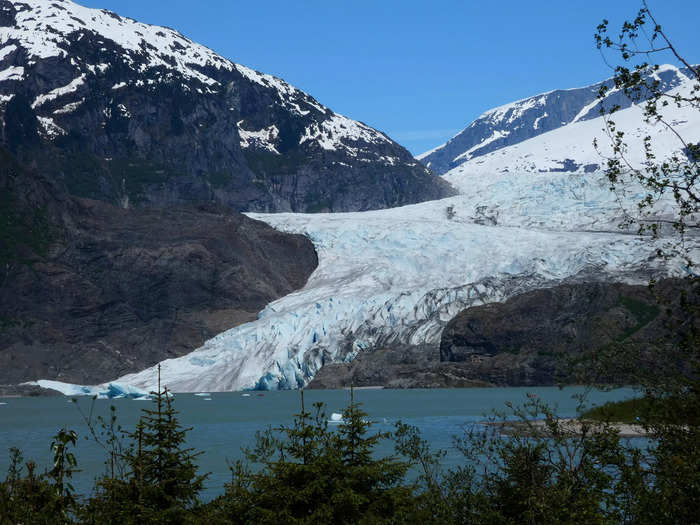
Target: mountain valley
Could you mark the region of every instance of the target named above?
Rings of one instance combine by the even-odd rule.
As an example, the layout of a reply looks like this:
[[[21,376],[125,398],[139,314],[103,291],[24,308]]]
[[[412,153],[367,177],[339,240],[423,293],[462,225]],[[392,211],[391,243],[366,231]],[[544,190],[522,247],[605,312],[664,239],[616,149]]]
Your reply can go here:
[[[5,203],[27,228],[7,231],[18,247],[0,277],[0,384],[29,383],[68,394],[133,395],[153,390],[159,374],[173,392],[339,388],[351,385],[405,388],[553,384],[557,377],[555,353],[581,354],[621,340],[646,346],[660,329],[661,319],[636,316],[653,304],[645,284],[655,278],[669,294],[679,289],[678,280],[692,272],[682,257],[657,257],[677,240],[671,227],[661,227],[655,240],[621,221],[648,193],[639,183],[622,184],[613,193],[603,171],[612,152],[600,106],[620,105],[614,120],[626,133],[632,164],[643,164],[643,139],[650,134],[657,158],[683,153],[676,134],[700,141],[700,118],[686,107],[666,107],[667,126],[643,122],[642,109],[611,88],[602,103],[597,94],[610,80],[582,88],[549,92],[489,110],[445,144],[416,158],[382,132],[336,113],[282,80],[233,63],[171,29],[143,24],[107,11],[84,8],[68,0],[0,1],[0,115],[2,122],[0,185],[11,198]],[[653,73],[671,98],[693,88],[689,71],[664,65]],[[679,211],[668,193],[649,210],[651,219],[667,224]],[[700,244],[694,230],[685,238],[687,253],[697,259]],[[22,235],[44,229],[51,234],[37,243],[25,242]],[[601,331],[595,321],[613,319]]]

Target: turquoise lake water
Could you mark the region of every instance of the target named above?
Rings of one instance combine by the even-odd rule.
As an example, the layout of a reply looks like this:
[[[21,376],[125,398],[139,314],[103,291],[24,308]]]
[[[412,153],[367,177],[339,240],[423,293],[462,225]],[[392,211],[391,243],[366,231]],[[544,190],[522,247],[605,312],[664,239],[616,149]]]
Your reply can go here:
[[[447,449],[446,467],[460,462],[460,457],[452,447],[452,438],[493,410],[504,410],[506,402],[521,404],[527,400],[526,394],[531,393],[556,407],[557,414],[563,417],[575,416],[578,402],[572,396],[584,392],[583,388],[530,387],[526,388],[494,388],[415,390],[355,390],[355,400],[361,402],[376,430],[390,431],[398,420],[417,426],[433,447]],[[292,422],[293,414],[300,409],[299,391],[277,391],[279,392],[212,393],[210,399],[192,394],[175,394],[175,403],[182,425],[193,428],[189,433],[188,444],[205,453],[198,459],[202,472],[211,472],[204,495],[205,499],[215,496],[230,477],[227,462],[241,457],[240,447],[252,444],[255,431]],[[124,399],[94,401],[90,398],[77,398],[77,405],[64,397],[48,398],[0,398],[0,477],[4,479],[8,464],[8,449],[15,446],[23,451],[25,459],[34,459],[43,470],[49,463],[51,438],[62,426],[74,430],[81,436],[75,452],[82,472],[76,476],[74,485],[78,491],[84,493],[89,490],[95,477],[104,471],[104,453],[95,443],[87,439],[87,429],[79,410],[88,413],[93,407],[93,414],[108,417],[110,405],[115,405],[119,423],[125,428],[132,429],[142,409],[150,406],[150,402]],[[306,407],[317,401],[325,403],[328,417],[334,412],[341,412],[349,401],[349,392],[345,390],[305,390]],[[632,397],[633,389],[618,389],[611,391],[590,391],[587,396],[588,404],[595,404]],[[378,453],[390,454],[393,449],[392,443],[384,443]]]

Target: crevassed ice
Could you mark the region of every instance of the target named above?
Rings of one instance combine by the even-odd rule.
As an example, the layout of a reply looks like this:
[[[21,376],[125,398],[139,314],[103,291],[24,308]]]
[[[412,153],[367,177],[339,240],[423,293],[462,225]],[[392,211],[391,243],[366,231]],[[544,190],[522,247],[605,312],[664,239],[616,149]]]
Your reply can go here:
[[[248,214],[281,230],[309,235],[319,253],[319,265],[304,288],[268,305],[255,321],[223,332],[187,356],[161,362],[162,381],[174,391],[215,391],[249,389],[297,388],[307,383],[324,362],[350,360],[359,352],[387,343],[438,343],[442,328],[449,319],[468,306],[502,300],[521,292],[571,279],[646,282],[651,276],[682,275],[686,270],[680,260],[662,261],[652,256],[664,240],[655,242],[618,229],[619,205],[599,175],[547,174],[474,178],[468,195],[386,210],[332,214]],[[119,378],[119,382],[143,389],[153,388],[156,378],[155,367]],[[664,200],[657,209],[658,213],[672,213],[672,203]],[[629,202],[642,194],[630,187]]]

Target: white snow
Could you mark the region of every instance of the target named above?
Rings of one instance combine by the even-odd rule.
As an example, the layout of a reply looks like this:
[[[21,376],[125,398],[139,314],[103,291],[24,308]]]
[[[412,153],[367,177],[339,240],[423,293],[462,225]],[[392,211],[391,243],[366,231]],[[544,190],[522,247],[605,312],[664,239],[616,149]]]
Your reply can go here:
[[[53,119],[47,117],[43,117],[39,116],[38,119],[45,133],[49,139],[55,138],[57,136],[66,134],[65,130],[63,129],[54,122]]]
[[[245,148],[249,148],[253,146],[264,149],[276,154],[280,154],[275,145],[275,142],[279,135],[279,130],[274,124],[257,131],[251,131],[245,130],[242,126],[244,121],[242,120],[237,123],[239,135],[241,140],[241,147]]]
[[[46,102],[54,100],[61,96],[75,92],[85,81],[85,74],[81,74],[66,85],[52,90],[44,95],[39,95],[32,104],[32,108],[36,108],[46,103]]]
[[[546,103],[546,96],[550,92],[509,103],[502,105],[487,111],[476,120],[485,119],[489,119],[495,122],[500,122],[505,121],[508,125],[521,117],[526,111]],[[504,119],[507,115],[507,120]]]
[[[315,122],[306,128],[304,134],[300,140],[300,144],[310,141],[316,141],[324,150],[335,150],[343,148],[351,152],[356,152],[357,148],[355,148],[353,143],[359,141],[363,141],[371,143],[391,143],[390,139],[370,127],[341,115],[333,113],[330,118],[323,120],[319,123]]]
[[[57,115],[71,113],[77,109],[84,101],[83,99],[77,101],[69,103],[62,107],[53,111],[53,114]]]
[[[393,166],[397,164],[398,163],[400,159],[399,158],[390,156],[382,155],[383,156],[379,156],[377,160],[385,165]]]
[[[585,116],[594,108],[599,105],[601,101],[597,97],[595,100],[584,106],[572,120],[571,123],[575,123],[581,120]],[[612,90],[607,93],[608,96],[617,91],[618,90]]]
[[[453,159],[454,162],[464,159],[467,160],[471,158],[473,152],[482,148],[490,143],[494,142],[494,141],[507,136],[511,133],[507,130],[495,130],[493,134],[489,138],[484,139],[479,143],[473,146],[464,152]]]
[[[17,49],[17,46],[13,44],[0,48],[0,60],[4,59],[5,57]]]
[[[117,108],[122,116],[126,118],[130,118],[131,114],[124,104],[119,104],[118,103]]]
[[[20,66],[11,66],[0,72],[0,82],[11,80],[22,80],[24,73],[24,68]]]
[[[544,114],[536,118],[535,122],[533,124],[533,128],[535,129],[539,129],[539,124],[542,119],[547,117],[548,115],[547,111],[546,113],[545,111]]]

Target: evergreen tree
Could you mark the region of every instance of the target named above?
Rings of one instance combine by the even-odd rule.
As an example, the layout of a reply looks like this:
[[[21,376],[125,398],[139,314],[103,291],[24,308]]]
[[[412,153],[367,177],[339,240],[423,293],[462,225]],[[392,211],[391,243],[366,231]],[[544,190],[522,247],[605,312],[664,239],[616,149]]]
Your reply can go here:
[[[144,410],[134,432],[125,433],[131,444],[119,460],[126,464],[127,472],[124,476],[116,475],[114,469],[97,483],[97,494],[87,503],[84,520],[94,523],[174,524],[188,522],[199,502],[199,495],[207,475],[200,475],[195,460],[201,453],[185,446],[187,432],[192,429],[180,426],[170,393],[166,387],[161,390],[159,379],[157,392],[151,392],[154,408]]]
[[[353,399],[343,414],[343,421],[336,430],[329,429],[322,403],[315,403],[312,413],[305,409],[302,390],[301,412],[295,415],[293,426],[270,429],[257,435],[254,448],[245,452],[249,462],[258,464],[262,467],[254,473],[244,462],[237,462],[232,469],[233,478],[226,488],[226,493],[212,504],[219,519],[235,523],[353,524],[362,523],[392,523],[411,506],[412,490],[403,484],[408,465],[392,457],[376,459],[373,453],[379,441],[388,437],[385,433],[367,434],[371,424],[367,421],[367,415]]]
[[[36,473],[37,465],[32,461],[28,461],[22,466],[23,458],[21,453],[17,448],[10,449],[10,463],[6,480],[0,483],[0,525],[21,523],[40,524],[62,524],[71,523],[79,505],[70,481],[76,470],[77,460],[69,448],[76,445],[77,434],[73,431],[62,429],[54,437],[51,445],[52,457],[52,468],[41,475]],[[26,475],[22,474],[26,467]]]

